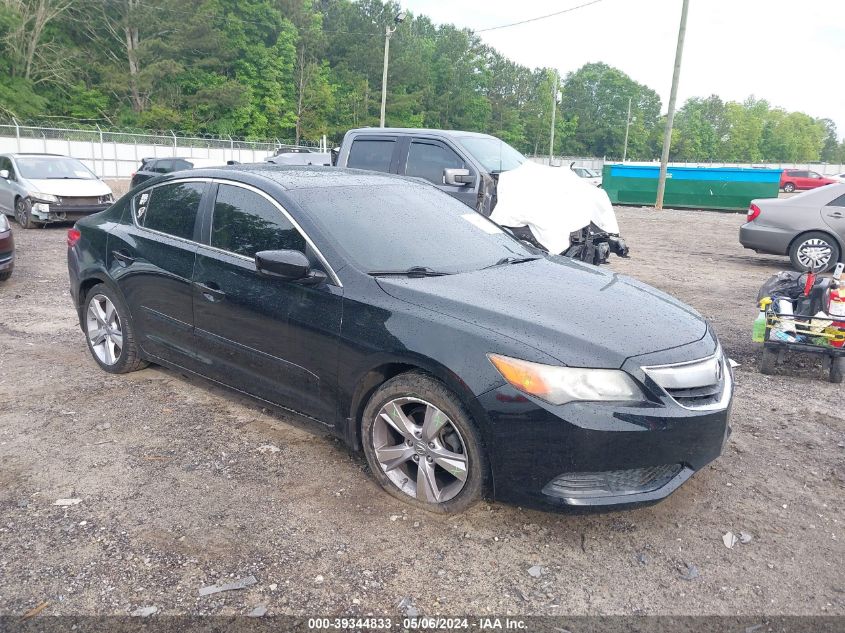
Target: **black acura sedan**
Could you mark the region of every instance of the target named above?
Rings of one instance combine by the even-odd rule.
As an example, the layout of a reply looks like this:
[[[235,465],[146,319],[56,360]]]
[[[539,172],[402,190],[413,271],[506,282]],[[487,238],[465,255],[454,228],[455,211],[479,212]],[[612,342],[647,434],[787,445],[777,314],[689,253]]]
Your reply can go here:
[[[259,399],[363,449],[375,478],[392,495],[428,510],[458,512],[483,496],[535,506],[622,506],[660,500],[720,454],[729,433],[728,420],[733,388],[731,369],[712,329],[694,310],[649,285],[569,259],[540,254],[429,184],[384,174],[351,170],[250,165],[170,174],[136,187],[105,212],[79,221],[67,236],[71,292],[92,357],[105,372],[125,373],[152,363],[196,374]]]

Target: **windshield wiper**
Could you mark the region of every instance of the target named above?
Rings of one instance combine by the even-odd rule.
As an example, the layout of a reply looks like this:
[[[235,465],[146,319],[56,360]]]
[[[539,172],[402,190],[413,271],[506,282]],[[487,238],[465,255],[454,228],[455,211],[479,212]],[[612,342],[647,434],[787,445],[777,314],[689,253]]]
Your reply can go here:
[[[531,257],[515,257],[509,256],[502,258],[495,263],[485,267],[485,269],[507,264],[515,264],[533,261],[541,258],[535,256]]]
[[[398,270],[392,271],[388,270],[382,271],[371,271],[367,274],[371,276],[396,276],[419,277],[425,277],[442,276],[452,274],[445,272],[437,271],[429,267],[423,266],[414,266],[404,270]]]

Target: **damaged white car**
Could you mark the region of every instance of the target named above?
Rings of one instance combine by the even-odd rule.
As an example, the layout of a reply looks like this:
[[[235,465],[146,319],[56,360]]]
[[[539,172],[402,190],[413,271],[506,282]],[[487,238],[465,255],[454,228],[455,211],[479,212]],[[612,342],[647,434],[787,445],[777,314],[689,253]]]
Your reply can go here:
[[[0,155],[0,213],[13,216],[22,228],[32,228],[55,222],[74,221],[82,217],[105,210],[114,200],[112,189],[81,162],[69,157],[50,154],[19,153]]]
[[[530,161],[507,143],[493,136],[471,132],[399,128],[361,128],[348,131],[337,153],[337,166],[393,173],[425,179],[510,231],[520,239],[551,253],[565,255],[595,264],[606,263],[611,253],[627,257],[628,247],[620,236],[615,212],[605,191],[594,186],[568,169],[544,166]]]

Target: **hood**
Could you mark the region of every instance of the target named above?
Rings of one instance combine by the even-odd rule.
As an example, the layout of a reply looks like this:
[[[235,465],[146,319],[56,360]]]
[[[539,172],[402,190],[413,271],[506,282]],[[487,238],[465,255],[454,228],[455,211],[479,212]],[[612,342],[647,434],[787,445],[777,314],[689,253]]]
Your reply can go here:
[[[86,197],[101,196],[113,193],[103,180],[95,179],[27,179],[28,189],[39,192],[58,196],[77,197]]]
[[[619,234],[619,229],[614,210],[606,192],[566,168],[544,166],[527,160],[515,169],[501,173],[498,178],[496,206],[491,216],[492,220],[500,225],[513,227],[529,226],[540,243],[552,253],[562,253],[570,244],[570,234],[587,226],[592,222],[608,233]]]
[[[453,275],[422,278],[379,278],[378,282],[385,292],[400,300],[451,316],[510,337],[556,358],[567,366],[617,368],[629,357],[665,350],[700,340],[707,332],[706,322],[695,310],[667,294],[635,280],[561,257],[550,258]]]

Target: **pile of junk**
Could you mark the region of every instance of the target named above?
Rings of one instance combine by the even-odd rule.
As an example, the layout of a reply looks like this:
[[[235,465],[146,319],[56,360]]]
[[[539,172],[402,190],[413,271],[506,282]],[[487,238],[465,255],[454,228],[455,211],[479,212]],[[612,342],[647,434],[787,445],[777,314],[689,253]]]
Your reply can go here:
[[[845,370],[845,281],[842,277],[844,265],[839,263],[831,277],[823,277],[813,272],[805,273],[782,271],[769,278],[760,289],[757,297],[759,310],[753,329],[753,341],[764,345],[760,371],[765,374],[773,373],[776,365],[785,362],[787,352],[794,351],[822,355],[831,383],[842,383]]]

